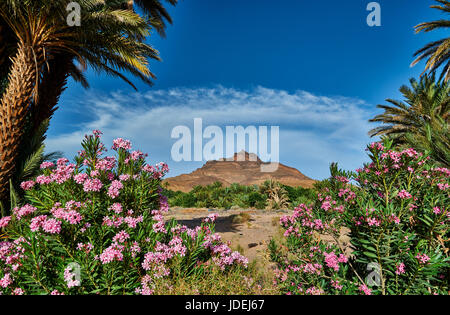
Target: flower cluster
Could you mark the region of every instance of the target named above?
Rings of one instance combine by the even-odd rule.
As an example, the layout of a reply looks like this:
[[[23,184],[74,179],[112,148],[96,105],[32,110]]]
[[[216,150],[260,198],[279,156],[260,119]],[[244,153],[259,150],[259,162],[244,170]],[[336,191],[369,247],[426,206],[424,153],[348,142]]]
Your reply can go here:
[[[448,169],[434,166],[426,156],[411,149],[400,151],[390,150],[390,142],[370,144],[367,150],[372,161],[354,173],[341,171],[333,164],[331,168],[331,177],[317,185],[319,191],[316,202],[312,205],[299,205],[291,215],[282,217],[279,222],[285,230],[285,241],[280,248],[274,241],[270,246],[272,259],[279,265],[275,281],[286,294],[448,294],[449,259],[448,253],[450,234],[450,219],[448,186],[450,182],[450,173]],[[371,269],[379,279],[379,286],[373,286],[373,281],[368,281]]]
[[[170,281],[178,276],[197,275],[216,265],[225,272],[234,268],[246,267],[247,259],[224,244],[214,232],[215,215],[208,216],[199,227],[192,229],[172,221],[166,222],[165,215],[169,210],[167,198],[162,195],[161,178],[169,171],[165,162],[152,166],[145,163],[147,155],[139,151],[131,151],[131,142],[120,138],[113,141],[112,149],[117,152],[115,157],[102,157],[107,150],[101,142],[101,132],[96,131],[91,135],[87,135],[82,144],[83,148],[72,164],[66,159],[59,159],[56,163],[44,162],[41,166],[41,174],[33,180],[22,183],[21,187],[25,192],[25,203],[20,207],[15,208],[11,216],[0,219],[0,228],[7,233],[8,239],[0,243],[0,294],[49,294],[53,295],[74,294],[121,294],[126,293],[153,294],[162,281]],[[77,273],[70,267],[74,262],[80,267]]]

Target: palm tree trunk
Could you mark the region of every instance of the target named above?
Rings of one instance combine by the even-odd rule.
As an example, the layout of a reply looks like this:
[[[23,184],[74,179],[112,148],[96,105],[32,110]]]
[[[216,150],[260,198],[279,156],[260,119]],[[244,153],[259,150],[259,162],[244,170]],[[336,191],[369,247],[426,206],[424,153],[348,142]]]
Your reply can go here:
[[[2,65],[5,60],[5,58],[4,54],[6,49],[6,42],[4,40],[2,35],[3,29],[2,25],[0,23],[0,66]]]
[[[48,62],[48,66],[43,74],[39,87],[39,99],[33,110],[33,130],[39,128],[43,121],[51,118],[54,113],[57,109],[57,105],[60,97],[67,87],[67,80],[69,76],[69,71],[72,61],[72,57],[63,55],[61,56],[56,56],[55,58]]]
[[[12,60],[12,64],[9,76],[9,84],[0,101],[0,200],[4,200],[7,194],[9,181],[14,171],[16,158],[18,154],[19,148],[30,103],[35,88],[39,67],[42,63],[42,50],[37,49],[33,49],[33,46],[20,42],[15,56]]]

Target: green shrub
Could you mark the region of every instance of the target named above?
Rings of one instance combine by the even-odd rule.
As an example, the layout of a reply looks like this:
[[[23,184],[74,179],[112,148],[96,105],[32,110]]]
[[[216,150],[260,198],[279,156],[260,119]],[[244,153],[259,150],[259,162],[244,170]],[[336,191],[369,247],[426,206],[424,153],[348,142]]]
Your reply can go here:
[[[353,173],[339,171],[336,164],[331,167],[332,177],[320,184],[320,191],[313,206],[299,205],[292,216],[285,216],[280,221],[285,231],[287,253],[283,253],[280,247],[271,244],[271,256],[278,263],[277,280],[282,291],[289,294],[447,294],[449,290],[449,249],[450,245],[449,182],[450,170],[443,168],[437,168],[424,156],[411,149],[398,152],[391,150],[391,143],[387,142],[383,146],[380,142],[368,146],[371,163]],[[347,231],[350,238],[351,247],[343,241],[343,235]]]
[[[214,233],[214,221],[217,215],[209,215],[198,228],[192,229],[180,225],[174,220],[165,223],[163,214],[168,211],[167,199],[161,194],[160,180],[168,170],[165,164],[151,166],[145,163],[145,155],[138,151],[129,152],[131,145],[129,141],[121,139],[114,140],[113,150],[117,151],[117,157],[101,157],[106,150],[100,139],[100,132],[95,131],[93,135],[87,136],[82,144],[83,150],[76,158],[76,164],[68,164],[68,159],[59,159],[56,165],[47,161],[41,165],[43,173],[33,180],[22,183],[27,204],[16,208],[11,216],[0,219],[0,227],[8,238],[0,243],[0,294],[149,294],[162,292],[165,285],[183,280],[189,282],[217,270],[223,273],[244,271],[248,260],[220,241],[220,236]]]

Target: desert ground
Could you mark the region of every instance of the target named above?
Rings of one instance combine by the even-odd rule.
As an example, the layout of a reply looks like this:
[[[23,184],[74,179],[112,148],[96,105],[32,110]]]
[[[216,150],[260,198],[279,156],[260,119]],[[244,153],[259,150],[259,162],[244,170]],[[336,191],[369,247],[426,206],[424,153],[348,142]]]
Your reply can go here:
[[[255,210],[240,209],[226,210],[204,209],[191,208],[187,209],[181,208],[172,208],[166,216],[167,219],[174,218],[181,224],[185,225],[192,228],[201,224],[202,219],[206,218],[209,214],[216,213],[219,215],[216,221],[216,232],[219,233],[224,241],[230,241],[233,249],[238,249],[251,261],[255,259],[265,261],[268,253],[267,249],[267,245],[276,234],[280,233],[279,222],[279,217],[292,213],[292,211],[284,210],[275,211]]]

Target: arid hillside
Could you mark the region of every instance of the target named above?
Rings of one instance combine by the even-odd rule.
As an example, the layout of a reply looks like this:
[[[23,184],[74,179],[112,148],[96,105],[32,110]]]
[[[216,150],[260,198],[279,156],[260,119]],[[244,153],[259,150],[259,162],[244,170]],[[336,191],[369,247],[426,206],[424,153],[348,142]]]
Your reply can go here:
[[[258,185],[269,179],[272,179],[286,185],[293,186],[299,186],[309,188],[314,184],[314,180],[306,176],[296,169],[280,163],[278,169],[274,172],[261,172],[261,166],[268,163],[263,162],[255,155],[243,151],[234,155],[233,160],[225,160],[209,161],[202,167],[189,174],[185,174],[175,177],[169,178],[164,181],[169,184],[169,189],[177,191],[189,192],[194,186],[199,185],[206,186],[220,181],[224,186],[228,186],[233,183],[237,183],[243,185]]]

